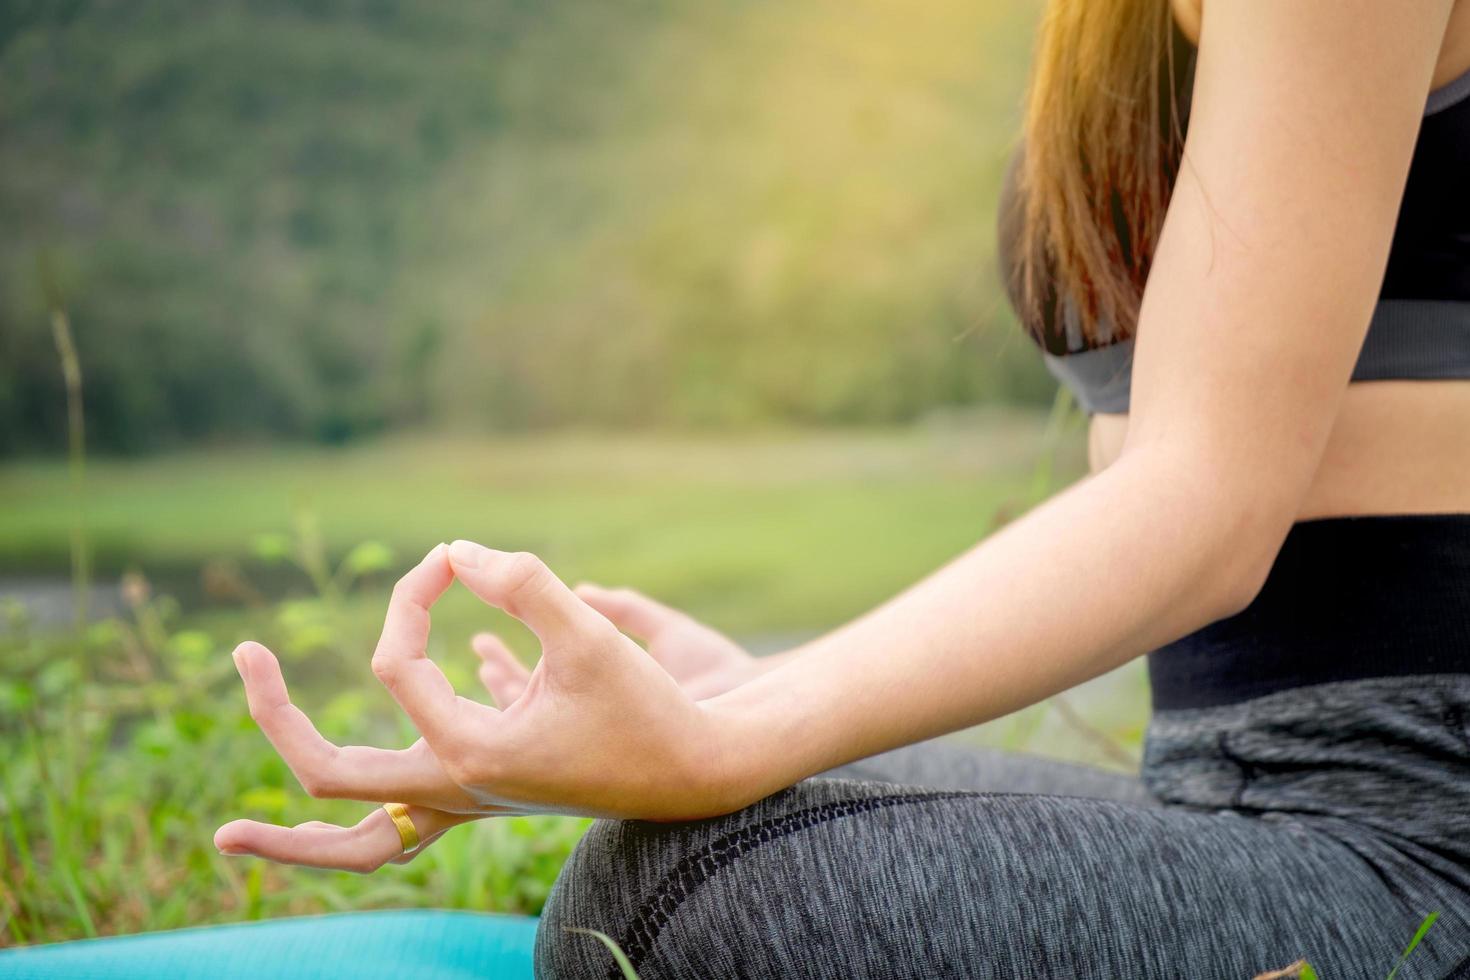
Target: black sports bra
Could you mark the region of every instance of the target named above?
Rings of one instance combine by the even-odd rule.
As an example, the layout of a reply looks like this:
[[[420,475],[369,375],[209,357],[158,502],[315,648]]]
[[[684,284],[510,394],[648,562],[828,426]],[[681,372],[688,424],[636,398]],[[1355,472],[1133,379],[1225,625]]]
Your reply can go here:
[[[1429,94],[1397,220],[1383,284],[1352,378],[1353,382],[1398,379],[1470,379],[1470,71]],[[1056,321],[1039,324],[1037,340],[1050,373],[1073,391],[1082,407],[1090,413],[1126,413],[1129,409],[1133,338],[1089,344],[1083,336],[1074,305],[1064,296],[1053,307]],[[1014,307],[1021,309],[1014,285],[1018,155],[1008,171],[1000,205],[1000,254],[1002,273]],[[1105,324],[1099,332],[1105,339],[1109,332]]]

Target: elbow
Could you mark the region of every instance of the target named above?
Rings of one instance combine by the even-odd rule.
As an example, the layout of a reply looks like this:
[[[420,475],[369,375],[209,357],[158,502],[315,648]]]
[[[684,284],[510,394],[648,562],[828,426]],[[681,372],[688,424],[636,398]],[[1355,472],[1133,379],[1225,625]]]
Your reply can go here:
[[[1162,506],[1172,511],[1180,523],[1168,535],[1181,543],[1183,561],[1174,567],[1185,577],[1179,584],[1200,626],[1237,615],[1252,604],[1264,588],[1299,508],[1289,492],[1266,479],[1241,479],[1237,468],[1173,456],[1164,458],[1164,471],[1171,474],[1170,498],[1154,497],[1148,506],[1155,512]],[[1144,480],[1158,487],[1157,479],[1145,474]]]
[[[1249,570],[1235,575],[1222,583],[1215,619],[1223,619],[1232,617],[1244,611],[1253,603],[1264,587],[1272,562],[1268,560]]]
[[[1227,517],[1221,524],[1221,556],[1215,563],[1216,574],[1212,577],[1217,584],[1215,613],[1218,620],[1239,614],[1252,604],[1264,588],[1293,519],[1283,516],[1274,508],[1254,507]]]
[[[1129,459],[1138,467],[1137,476],[1144,484],[1158,489],[1148,505],[1153,511],[1167,506],[1187,527],[1179,536],[1191,553],[1182,565],[1194,579],[1186,585],[1194,598],[1195,615],[1209,615],[1208,623],[1235,616],[1252,605],[1266,585],[1287,536],[1300,515],[1314,467],[1304,466],[1302,458],[1277,459],[1246,439],[1184,434],[1169,438],[1142,438],[1125,446],[1115,466]]]
[[[1262,467],[1224,458],[1212,448],[1202,452],[1172,444],[1154,444],[1127,449],[1107,471],[1123,481],[1123,492],[1139,501],[1144,526],[1159,527],[1164,520],[1164,537],[1175,544],[1177,562],[1172,562],[1174,599],[1188,605],[1187,619],[1201,626],[1237,615],[1252,605],[1265,587],[1287,535],[1301,511],[1301,500],[1293,481],[1270,476]]]

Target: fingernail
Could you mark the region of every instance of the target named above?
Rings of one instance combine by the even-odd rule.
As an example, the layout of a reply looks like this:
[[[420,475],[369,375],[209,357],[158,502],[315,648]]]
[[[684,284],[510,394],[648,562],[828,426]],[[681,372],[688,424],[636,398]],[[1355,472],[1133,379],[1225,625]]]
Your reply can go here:
[[[242,849],[236,848],[219,848],[218,853],[223,856],[241,856],[247,854],[248,852]]]
[[[451,559],[455,564],[471,568],[478,568],[481,549],[479,545],[463,540],[456,540],[449,547],[449,554]]]
[[[237,647],[232,653],[232,658],[239,674],[243,680],[247,679],[247,674],[246,661],[241,652],[242,647]]]

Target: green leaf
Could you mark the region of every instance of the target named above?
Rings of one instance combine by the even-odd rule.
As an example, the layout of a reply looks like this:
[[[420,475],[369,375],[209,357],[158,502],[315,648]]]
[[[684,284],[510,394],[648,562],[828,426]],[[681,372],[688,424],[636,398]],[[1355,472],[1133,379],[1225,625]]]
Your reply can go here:
[[[43,667],[36,678],[36,687],[42,696],[48,699],[57,697],[74,688],[80,680],[81,673],[78,665],[74,659],[55,660]]]
[[[282,603],[278,609],[276,619],[278,625],[285,633],[283,647],[277,652],[288,658],[295,658],[330,648],[337,632],[332,625],[330,612],[320,599],[301,599]]]
[[[204,739],[214,728],[216,721],[214,715],[195,711],[181,711],[174,712],[171,716],[174,728],[180,739],[184,742],[195,744],[201,743]]]
[[[394,551],[386,544],[375,541],[368,541],[357,545],[343,559],[341,566],[343,573],[352,579],[389,570],[394,566]]]
[[[238,798],[238,804],[242,809],[262,811],[273,814],[284,812],[289,800],[285,790],[275,787],[254,787],[240,794]]]
[[[1307,963],[1303,963],[1300,975],[1300,980],[1319,980],[1318,975],[1313,967]]]
[[[1398,960],[1386,980],[1393,980],[1409,956],[1415,949],[1436,921],[1440,913],[1436,911],[1429,914],[1420,925],[1413,938]]]
[[[609,936],[599,931],[591,929],[568,927],[567,932],[592,936],[600,941],[609,949],[622,973],[625,980],[640,980],[629,959],[614,940]]]
[[[360,727],[362,720],[368,712],[368,699],[362,690],[351,690],[340,693],[331,699],[321,711],[319,726],[323,732],[345,736],[356,727]]]
[[[33,704],[35,700],[35,693],[30,684],[20,681],[0,680],[0,708],[4,709],[5,714],[12,717],[19,714]]]
[[[118,643],[122,640],[124,633],[122,625],[115,620],[108,619],[91,624],[86,631],[86,643],[91,647],[110,647]]]
[[[132,745],[135,750],[157,758],[166,758],[173,754],[179,743],[176,731],[171,724],[166,724],[155,719],[141,725],[132,736]]]
[[[282,601],[278,606],[276,612],[276,621],[283,628],[289,630],[324,622],[328,617],[328,611],[319,599],[309,598]]]
[[[292,543],[289,536],[281,533],[264,533],[255,536],[252,542],[252,552],[261,560],[269,562],[278,562],[288,559],[292,553]]]
[[[201,663],[209,659],[215,650],[215,641],[208,633],[197,630],[186,630],[175,633],[169,640],[167,646],[168,652],[179,659],[195,663]]]

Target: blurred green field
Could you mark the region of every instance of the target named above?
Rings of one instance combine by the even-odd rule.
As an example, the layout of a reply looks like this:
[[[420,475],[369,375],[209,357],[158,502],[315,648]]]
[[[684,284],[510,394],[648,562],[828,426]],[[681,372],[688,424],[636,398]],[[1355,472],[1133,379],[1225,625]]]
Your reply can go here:
[[[326,552],[339,555],[362,540],[382,541],[405,563],[440,541],[465,536],[502,549],[536,551],[566,578],[635,584],[742,634],[817,628],[881,599],[985,535],[999,507],[1014,511],[1033,490],[1045,419],[1032,412],[994,412],[922,428],[850,433],[782,433],[720,438],[578,434],[494,439],[400,438],[338,451],[299,449],[224,450],[89,464],[84,515],[99,574],[112,577],[131,567],[189,590],[208,561],[236,561],[263,592],[275,598],[299,583],[281,569],[260,567],[251,550],[257,536],[291,531],[304,515],[318,526]],[[64,461],[45,460],[0,466],[0,575],[65,574],[72,509]],[[1080,472],[1080,447],[1074,440],[1054,450],[1058,471]]]
[[[84,507],[99,582],[124,584],[127,602],[79,636],[70,625],[32,622],[13,600],[27,583],[64,583],[71,508],[65,466],[49,460],[0,467],[0,598],[9,621],[0,632],[0,750],[6,754],[0,812],[0,944],[25,943],[325,910],[417,905],[535,912],[584,822],[554,818],[489,821],[451,833],[414,864],[365,877],[287,869],[218,857],[211,844],[212,829],[229,818],[356,820],[363,805],[308,800],[248,717],[227,652],[242,638],[260,639],[282,656],[297,701],[337,740],[406,745],[413,734],[366,667],[393,575],[439,540],[460,536],[543,554],[564,577],[636,585],[767,651],[831,626],[907,585],[1083,470],[1078,432],[1034,414],[1011,412],[936,421],[924,428],[849,433],[770,433],[731,439],[580,434],[517,439],[401,438],[344,450],[218,450],[136,461],[92,460]],[[499,628],[528,660],[536,655],[527,633],[457,589],[436,610],[431,652],[465,694],[475,692],[469,637],[477,628]],[[1114,764],[1054,710],[1039,705],[971,737]],[[1104,720],[1108,738],[1135,740],[1140,681],[1123,679],[1119,708]]]
[[[1002,300],[993,255],[995,191],[1015,138],[1033,5],[950,0],[909,11],[878,0],[659,0],[615,7],[592,0],[452,0],[429,7],[386,0],[200,4],[146,0],[123,5],[19,4],[0,16],[0,538],[0,945],[334,909],[422,905],[535,912],[583,823],[555,819],[489,821],[451,834],[411,866],[363,879],[224,860],[210,846],[213,828],[230,817],[351,819],[362,806],[308,801],[248,718],[228,654],[239,639],[261,639],[282,656],[297,699],[335,739],[404,745],[413,735],[366,667],[393,575],[439,541],[459,537],[540,553],[564,577],[638,586],[766,652],[803,639],[897,592],[1082,470],[1079,440],[1043,417],[1055,387]],[[463,692],[473,691],[470,633],[497,627],[528,661],[536,652],[525,632],[456,589],[436,609],[431,651]],[[85,625],[73,626],[70,541],[80,513],[91,564]],[[84,420],[90,458],[79,503],[61,453]],[[1032,712],[993,737],[1036,745],[1048,714]]]

